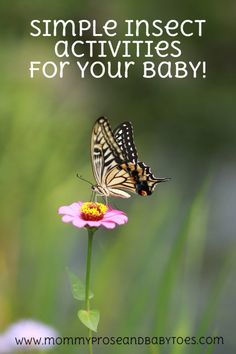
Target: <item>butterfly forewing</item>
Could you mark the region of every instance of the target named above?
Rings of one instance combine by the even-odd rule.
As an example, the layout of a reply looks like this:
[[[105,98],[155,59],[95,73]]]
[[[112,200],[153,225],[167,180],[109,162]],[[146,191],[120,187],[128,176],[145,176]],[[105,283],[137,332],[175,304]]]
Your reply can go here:
[[[94,175],[97,182],[101,184],[104,175],[106,175],[107,170],[111,168],[116,164],[115,159],[120,155],[120,150],[114,139],[112,131],[108,122],[105,118],[99,118],[96,122],[94,126],[91,141],[91,149],[92,163]]]
[[[97,120],[94,126],[92,135],[91,144],[91,149],[92,163],[94,176],[96,180],[98,188],[102,189],[105,195],[110,195],[128,198],[129,194],[121,190],[120,191],[117,189],[122,188],[122,183],[125,183],[130,177],[126,171],[121,171],[119,165],[124,161],[124,157],[120,148],[115,139],[112,131],[107,119],[103,117]]]

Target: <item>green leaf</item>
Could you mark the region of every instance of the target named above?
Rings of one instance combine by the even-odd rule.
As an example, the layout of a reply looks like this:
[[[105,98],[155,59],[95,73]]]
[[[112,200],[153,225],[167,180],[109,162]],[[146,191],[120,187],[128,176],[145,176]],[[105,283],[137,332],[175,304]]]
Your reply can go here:
[[[100,317],[100,314],[98,310],[88,310],[90,311],[84,310],[79,310],[78,313],[78,317],[80,320],[86,327],[95,332],[97,332],[97,329]]]
[[[73,294],[74,299],[81,301],[84,301],[85,299],[85,287],[81,280],[72,272],[67,268],[67,272],[71,286],[72,296]],[[89,299],[93,298],[94,295],[90,290],[89,295]]]

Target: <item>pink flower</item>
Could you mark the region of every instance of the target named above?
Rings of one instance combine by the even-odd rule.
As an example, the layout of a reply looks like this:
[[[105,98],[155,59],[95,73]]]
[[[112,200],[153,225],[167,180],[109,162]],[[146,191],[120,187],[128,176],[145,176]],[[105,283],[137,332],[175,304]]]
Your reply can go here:
[[[125,213],[119,210],[116,210],[101,203],[89,202],[75,202],[67,206],[61,206],[57,213],[63,215],[61,220],[65,223],[72,223],[75,227],[79,228],[88,227],[93,227],[97,228],[101,226],[111,229],[115,228],[118,225],[124,224],[129,220]]]

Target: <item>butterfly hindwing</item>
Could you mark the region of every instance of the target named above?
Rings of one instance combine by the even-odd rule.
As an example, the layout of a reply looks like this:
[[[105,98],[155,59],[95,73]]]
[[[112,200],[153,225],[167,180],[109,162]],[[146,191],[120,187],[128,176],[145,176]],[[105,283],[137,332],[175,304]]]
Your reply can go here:
[[[135,188],[135,192],[142,196],[144,196],[151,195],[154,190],[156,185],[161,182],[163,182],[169,180],[169,178],[156,178],[151,171],[150,167],[148,166],[144,163],[140,161],[137,161],[137,163],[128,162],[122,163],[120,167],[124,170],[132,177]]]

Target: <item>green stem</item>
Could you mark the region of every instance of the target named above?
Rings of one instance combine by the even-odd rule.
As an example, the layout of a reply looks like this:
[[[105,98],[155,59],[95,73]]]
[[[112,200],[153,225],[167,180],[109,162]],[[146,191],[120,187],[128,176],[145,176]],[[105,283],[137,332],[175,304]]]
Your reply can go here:
[[[89,296],[90,282],[91,264],[92,248],[93,236],[95,231],[93,229],[89,228],[88,229],[88,242],[87,255],[86,274],[86,279],[85,298],[85,303],[87,311],[91,310],[90,309],[90,301]],[[90,340],[89,343],[89,354],[93,354],[92,345],[92,340]],[[89,338],[92,338],[92,332],[89,328]]]

